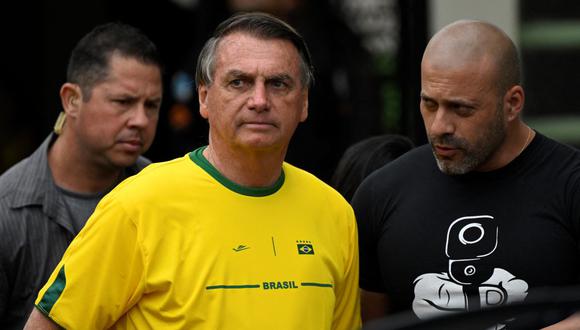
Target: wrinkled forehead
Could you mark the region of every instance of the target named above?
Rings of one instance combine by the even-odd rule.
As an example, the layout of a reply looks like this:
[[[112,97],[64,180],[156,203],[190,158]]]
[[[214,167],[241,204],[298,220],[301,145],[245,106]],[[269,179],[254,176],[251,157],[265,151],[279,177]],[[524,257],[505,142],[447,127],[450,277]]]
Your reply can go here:
[[[455,54],[433,53],[428,56],[424,56],[421,66],[422,73],[429,72],[441,72],[458,73],[463,72],[467,74],[484,74],[492,78],[498,74],[498,63],[493,57],[482,54],[466,55],[465,53],[461,54]]]
[[[229,33],[221,37],[218,43],[216,48],[218,53],[225,48],[245,48],[252,47],[256,45],[261,45],[261,48],[266,45],[275,44],[288,46],[296,51],[296,55],[298,52],[296,48],[291,41],[283,38],[269,37],[262,36],[248,31],[241,30]],[[255,49],[259,51],[260,49]]]
[[[277,65],[284,68],[293,67],[297,70],[299,69],[300,57],[298,52],[290,41],[284,39],[274,38],[263,38],[245,33],[234,33],[223,38],[218,45],[216,53],[216,57],[218,66],[235,63],[240,64],[249,62],[255,65]]]
[[[491,68],[494,65],[490,63],[488,59],[475,60],[449,61],[440,61],[440,58],[435,57],[433,58],[426,58],[423,62],[421,68],[421,83],[422,93],[430,93],[434,90],[452,96],[463,95],[467,97],[476,98],[482,94],[489,95],[495,95],[495,91],[497,84],[497,72]]]

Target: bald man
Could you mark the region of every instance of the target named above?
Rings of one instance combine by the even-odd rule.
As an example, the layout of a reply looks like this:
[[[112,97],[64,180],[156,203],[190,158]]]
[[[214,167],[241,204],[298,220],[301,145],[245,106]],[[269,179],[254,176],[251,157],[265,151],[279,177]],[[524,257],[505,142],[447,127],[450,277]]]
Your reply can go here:
[[[376,172],[361,185],[353,199],[359,230],[363,319],[367,320],[410,309],[419,320],[478,310],[531,299],[540,288],[578,285],[580,277],[580,152],[550,139],[526,125],[521,117],[525,96],[521,83],[520,63],[515,45],[504,32],[489,23],[478,21],[458,21],[443,28],[429,42],[421,62],[421,80],[420,108],[429,143],[410,152]],[[570,318],[553,327],[569,326],[578,330],[577,319]],[[567,311],[549,324],[559,321],[573,312]],[[498,323],[498,330],[511,322]]]

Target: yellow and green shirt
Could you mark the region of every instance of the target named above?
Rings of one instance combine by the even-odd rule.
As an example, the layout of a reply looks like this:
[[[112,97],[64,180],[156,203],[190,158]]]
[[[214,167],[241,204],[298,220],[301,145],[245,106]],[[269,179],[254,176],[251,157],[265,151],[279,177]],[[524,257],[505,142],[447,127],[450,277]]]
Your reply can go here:
[[[356,225],[352,209],[337,192],[308,173],[284,163],[282,176],[273,187],[256,189],[239,186],[223,177],[203,156],[201,148],[181,158],[151,165],[137,175],[127,179],[102,200],[84,228],[71,244],[36,301],[37,308],[62,327],[74,329],[311,329],[356,329],[360,327],[358,283],[358,254]]]

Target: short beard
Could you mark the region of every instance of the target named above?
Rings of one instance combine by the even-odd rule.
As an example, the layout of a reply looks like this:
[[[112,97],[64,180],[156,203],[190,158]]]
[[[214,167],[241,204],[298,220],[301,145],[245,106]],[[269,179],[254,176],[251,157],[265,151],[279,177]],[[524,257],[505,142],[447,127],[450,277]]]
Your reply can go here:
[[[467,140],[451,135],[444,135],[440,137],[431,137],[429,138],[438,167],[442,172],[448,175],[462,175],[472,171],[488,161],[503,142],[506,134],[506,128],[504,124],[504,116],[502,107],[500,105],[497,110],[495,119],[490,126],[484,129],[482,136],[471,145]],[[464,157],[456,162],[438,158],[434,148],[434,144],[440,144],[449,145],[463,151]]]

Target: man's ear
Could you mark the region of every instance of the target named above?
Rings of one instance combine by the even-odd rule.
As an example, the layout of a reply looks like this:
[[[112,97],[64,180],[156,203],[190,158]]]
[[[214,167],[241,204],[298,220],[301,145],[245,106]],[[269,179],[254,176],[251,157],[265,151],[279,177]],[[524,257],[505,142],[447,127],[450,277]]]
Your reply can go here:
[[[208,87],[205,85],[200,85],[198,88],[198,92],[199,110],[200,114],[203,118],[208,119],[208,104],[207,106]]]
[[[61,88],[60,91],[61,104],[63,109],[67,116],[73,118],[77,117],[81,107],[83,101],[83,97],[81,88],[76,84],[66,82]]]
[[[309,104],[308,99],[309,92],[308,94],[308,89],[305,89],[303,97],[304,97],[304,99],[301,111],[300,122],[304,122],[307,119],[308,115],[308,108]]]
[[[523,109],[525,101],[525,96],[523,88],[519,85],[514,85],[508,90],[504,96],[504,103],[507,108],[507,112],[506,117],[508,121],[511,121],[518,117]]]

